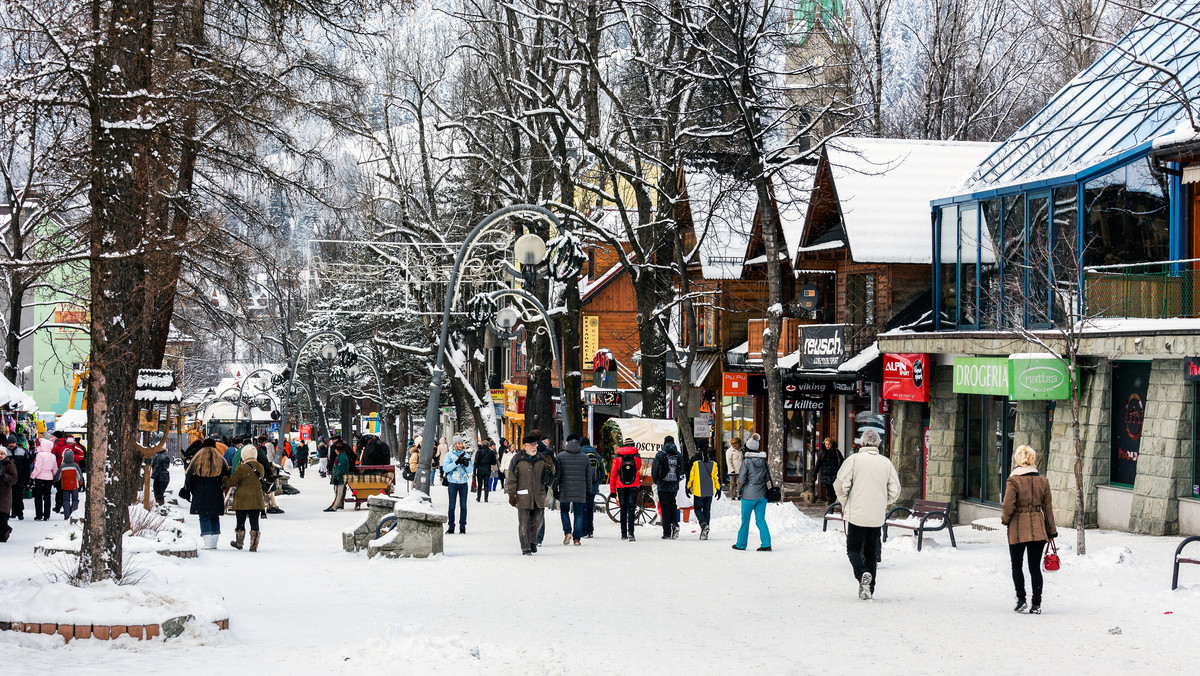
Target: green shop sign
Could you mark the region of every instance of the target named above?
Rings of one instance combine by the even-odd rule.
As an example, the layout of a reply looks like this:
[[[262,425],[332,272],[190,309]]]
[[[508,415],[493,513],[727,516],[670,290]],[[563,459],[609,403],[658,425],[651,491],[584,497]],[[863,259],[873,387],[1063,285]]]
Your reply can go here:
[[[1010,358],[982,357],[959,357],[954,359],[953,372],[954,378],[953,389],[955,393],[1005,396],[1015,400],[1064,400],[1069,398],[1069,379],[1066,366],[1050,355],[1014,355]]]
[[[1010,366],[1011,398],[1015,400],[1065,400],[1070,398],[1069,375],[1066,365],[1056,358],[1046,355],[1014,355],[1009,358]]]
[[[1010,392],[1009,377],[1009,360],[1005,358],[976,357],[956,357],[953,366],[954,383],[952,388],[955,393],[1009,396]]]

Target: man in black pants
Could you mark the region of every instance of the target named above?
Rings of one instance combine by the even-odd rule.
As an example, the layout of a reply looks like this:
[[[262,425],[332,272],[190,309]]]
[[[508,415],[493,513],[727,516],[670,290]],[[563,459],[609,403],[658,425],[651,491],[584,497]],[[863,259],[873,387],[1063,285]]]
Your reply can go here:
[[[641,489],[641,460],[632,438],[625,438],[623,446],[618,449],[610,471],[610,495],[617,495],[620,507],[621,540],[635,541],[634,530]]]
[[[490,491],[489,480],[493,467],[497,462],[497,457],[490,440],[483,440],[476,452],[474,463],[474,477],[476,484],[476,501],[479,502],[482,495],[483,502],[487,502]]]
[[[858,582],[859,598],[870,601],[874,594],[879,537],[888,506],[899,497],[901,487],[896,470],[888,458],[879,454],[878,449],[882,442],[879,433],[868,428],[862,433],[860,451],[847,459],[840,469],[834,484],[847,526],[847,554]]]

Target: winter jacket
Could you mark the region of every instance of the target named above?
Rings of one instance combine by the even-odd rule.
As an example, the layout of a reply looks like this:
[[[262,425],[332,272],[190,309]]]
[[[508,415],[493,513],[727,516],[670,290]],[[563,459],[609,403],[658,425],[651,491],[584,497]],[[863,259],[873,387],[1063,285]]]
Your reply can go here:
[[[296,455],[294,460],[294,464],[299,465],[307,465],[309,460],[310,452],[309,442],[301,442],[296,449]]]
[[[725,453],[727,473],[732,475],[736,474],[740,475],[741,466],[743,462],[744,454],[740,446],[731,444]]]
[[[157,452],[152,458],[151,463],[151,479],[154,481],[169,481],[170,477],[169,471],[170,461],[165,450]]]
[[[636,448],[632,446],[624,446],[619,448],[611,466],[609,474],[610,482],[610,492],[614,493],[620,488],[627,488],[640,487],[641,483],[640,479],[641,475],[642,461]],[[622,457],[629,455],[633,455],[637,469],[637,477],[633,483],[626,484],[621,481],[619,474],[620,467],[622,463]]]
[[[328,458],[328,445],[324,443],[320,443],[317,447],[317,454],[318,458]]]
[[[719,490],[720,484],[718,469],[715,462],[703,460],[698,460],[692,464],[686,486],[688,493],[695,497],[712,497]]]
[[[39,451],[36,455],[30,477],[35,480],[44,480],[48,481],[53,479],[58,469],[58,464],[55,459],[52,447]]]
[[[18,482],[17,471],[15,463],[10,459],[7,458],[0,462],[0,513],[7,514],[11,512],[13,488]]]
[[[531,455],[520,451],[514,457],[509,467],[504,488],[510,497],[515,497],[517,509],[541,509],[545,507],[546,498],[545,483],[545,473],[552,471],[542,454],[538,453]]]
[[[235,488],[235,493],[232,505],[234,510],[264,510],[266,504],[260,482],[265,476],[265,469],[257,460],[250,460],[242,463],[234,470],[231,476],[222,479],[223,485]]]
[[[578,441],[574,440],[567,442],[563,451],[557,455],[557,465],[556,483],[558,487],[560,501],[566,503],[586,503],[590,490],[594,473],[588,456],[582,453]]]
[[[835,479],[834,486],[846,522],[862,527],[879,527],[883,525],[887,509],[900,495],[901,485],[895,468],[889,459],[881,455],[875,447],[865,446],[844,462]]]
[[[463,484],[469,483],[473,467],[472,459],[470,451],[465,448],[457,449],[452,448],[446,454],[442,462],[442,469],[446,476],[448,483]],[[465,458],[465,464],[459,464],[459,458]]]
[[[837,474],[842,462],[842,457],[836,446],[827,449],[822,445],[821,450],[818,455],[814,469],[814,473],[818,476],[819,483],[826,484],[832,484],[836,479]]]
[[[408,462],[409,470],[415,475],[419,462],[421,447],[415,444],[410,447]]]
[[[73,454],[67,453],[64,457],[64,461],[59,467],[54,477],[55,481],[60,483],[61,489],[64,491],[79,490],[81,486],[81,476],[80,469],[73,458]]]
[[[766,485],[769,475],[766,460],[766,453],[762,451],[747,451],[743,455],[740,465],[739,480],[741,487],[741,500],[757,500],[766,498]]]
[[[240,448],[235,444],[230,444],[224,451],[224,458],[226,463],[230,468],[234,468],[240,461]]]
[[[669,492],[678,490],[679,484],[686,472],[685,461],[677,447],[673,442],[667,441],[656,455],[652,462],[651,477],[660,492]],[[674,474],[674,480],[668,480],[667,476],[669,469],[669,461],[673,456],[676,466]]]
[[[602,456],[592,445],[584,445],[580,447],[580,451],[588,457],[592,470],[592,478],[589,493],[593,495],[599,493],[599,484],[607,482],[607,476],[604,470],[605,466]]]
[[[474,460],[474,471],[477,476],[482,477],[487,477],[491,473],[493,465],[497,463],[496,452],[488,446],[484,446],[479,448],[476,452]]]
[[[373,439],[367,445],[364,451],[361,464],[378,466],[391,464],[391,459],[390,448],[383,442],[378,439]]]
[[[217,516],[224,514],[223,480],[231,475],[227,466],[220,475],[212,477],[204,477],[189,473],[185,476],[185,486],[191,494],[190,505],[190,514]]]
[[[330,471],[330,483],[333,485],[341,485],[345,483],[344,476],[350,473],[349,455],[346,453],[338,453],[334,465]]]
[[[1054,519],[1050,487],[1047,479],[1038,474],[1035,467],[1018,467],[1011,472],[1006,484],[1006,491],[1002,506],[1001,522],[1008,526],[1008,544],[1045,541],[1058,536]]]
[[[67,446],[65,438],[60,438],[53,441],[52,450],[55,455],[57,461],[61,464],[62,455]]]

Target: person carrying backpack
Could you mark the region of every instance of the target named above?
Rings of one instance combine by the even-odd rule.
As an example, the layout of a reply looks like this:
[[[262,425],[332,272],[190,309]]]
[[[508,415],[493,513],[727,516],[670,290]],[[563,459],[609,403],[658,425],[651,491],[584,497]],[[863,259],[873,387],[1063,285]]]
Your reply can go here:
[[[703,448],[698,459],[691,466],[686,486],[688,495],[692,497],[694,510],[701,528],[699,540],[708,540],[711,508],[714,497],[719,500],[721,496],[719,475],[717,465],[711,451],[707,448]]]
[[[642,462],[632,438],[626,438],[622,446],[618,449],[609,473],[610,481],[610,495],[619,498],[621,533],[622,540],[634,541],[634,526],[641,487],[640,479]]]
[[[661,524],[663,529],[662,539],[677,539],[679,533],[677,495],[681,478],[684,472],[684,460],[672,436],[667,435],[664,440],[662,448],[656,455],[652,465],[651,475],[657,489]]]
[[[592,473],[592,480],[588,490],[587,501],[587,507],[584,513],[584,527],[583,532],[585,538],[592,538],[594,534],[595,497],[600,491],[600,485],[607,482],[608,478],[603,459],[598,450],[593,447],[587,437],[582,437],[580,441],[580,451],[588,457]]]

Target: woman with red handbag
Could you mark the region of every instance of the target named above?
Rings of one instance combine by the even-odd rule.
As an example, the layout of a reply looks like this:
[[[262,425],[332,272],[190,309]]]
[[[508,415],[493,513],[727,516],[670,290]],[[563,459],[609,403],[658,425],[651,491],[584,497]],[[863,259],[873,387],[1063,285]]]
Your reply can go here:
[[[1015,467],[1008,478],[1002,508],[1002,523],[1007,526],[1012,573],[1017,599],[1015,612],[1023,612],[1028,606],[1029,614],[1041,614],[1043,579],[1040,568],[1041,558],[1048,541],[1058,537],[1054,520],[1050,487],[1047,479],[1039,475],[1036,466],[1037,453],[1029,446],[1022,445],[1014,453]],[[1032,604],[1027,606],[1022,558],[1027,561],[1032,585]]]

